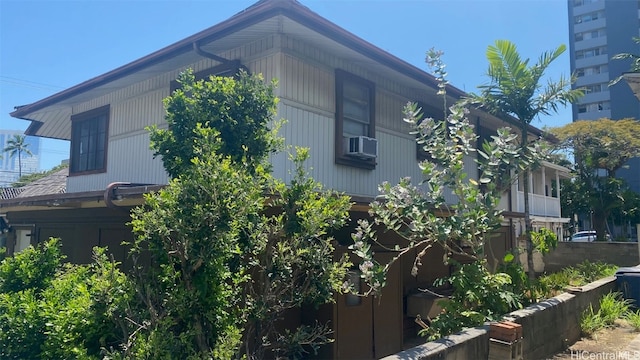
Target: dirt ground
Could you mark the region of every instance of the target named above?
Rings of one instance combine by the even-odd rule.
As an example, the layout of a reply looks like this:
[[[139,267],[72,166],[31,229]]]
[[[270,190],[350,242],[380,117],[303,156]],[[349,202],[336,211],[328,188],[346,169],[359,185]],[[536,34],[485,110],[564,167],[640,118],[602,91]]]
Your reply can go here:
[[[636,336],[640,335],[640,332],[635,332],[631,326],[624,320],[617,320],[616,327],[599,330],[592,338],[582,338],[564,352],[556,355],[551,359],[635,359],[635,355],[640,355],[640,354],[624,354],[623,352],[628,345]]]

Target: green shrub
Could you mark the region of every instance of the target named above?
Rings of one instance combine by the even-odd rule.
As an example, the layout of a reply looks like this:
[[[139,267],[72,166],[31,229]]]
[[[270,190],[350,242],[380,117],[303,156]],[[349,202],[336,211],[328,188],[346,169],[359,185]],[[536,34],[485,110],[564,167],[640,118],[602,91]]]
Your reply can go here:
[[[584,336],[591,337],[599,330],[605,327],[605,324],[602,318],[600,317],[598,312],[594,312],[593,307],[590,305],[588,310],[583,313],[580,324],[583,337]]]
[[[626,313],[625,318],[633,328],[635,332],[636,331],[640,331],[640,311],[630,311]]]
[[[617,319],[624,318],[628,319],[635,316],[636,320],[640,320],[640,316],[638,314],[632,315],[629,309],[630,305],[630,301],[622,298],[620,293],[615,292],[607,294],[601,298],[599,303],[600,307],[599,312],[594,312],[593,307],[589,305],[589,309],[584,312],[581,317],[581,328],[583,336],[592,337],[599,330],[606,327],[612,327]],[[640,325],[640,322],[636,324]]]
[[[617,293],[610,293],[604,296],[600,301],[600,308],[599,313],[604,322],[605,326],[609,327],[614,325],[615,320],[624,317],[629,310],[630,304],[630,300],[622,299],[621,294],[616,292]]]
[[[0,293],[5,293],[16,292],[27,289],[33,289],[38,293],[48,286],[60,264],[65,257],[61,251],[61,245],[58,239],[52,238],[36,248],[30,246],[17,254],[13,257],[6,257],[0,264]]]
[[[512,283],[511,277],[505,273],[490,273],[484,260],[462,265],[449,277],[437,280],[435,286],[451,285],[453,292],[448,300],[441,303],[444,311],[432,321],[429,328],[421,331],[421,335],[426,336],[432,341],[459,331],[466,327],[478,326],[487,321],[496,320],[506,313],[522,307],[520,296],[513,292],[511,287]]]
[[[52,239],[35,248],[30,247],[10,258],[4,259],[0,264],[1,279],[0,286],[0,358],[19,359],[100,359],[102,348],[118,346],[124,339],[117,314],[123,314],[122,307],[129,303],[131,291],[125,276],[116,268],[117,264],[108,260],[103,250],[96,249],[96,263],[89,265],[63,264],[60,240]]]
[[[537,279],[536,289],[539,291],[538,298],[549,298],[554,296],[558,293],[563,291],[567,286],[581,286],[602,278],[614,275],[618,268],[617,266],[600,262],[590,262],[587,260],[573,267],[567,267],[558,272],[542,276]]]

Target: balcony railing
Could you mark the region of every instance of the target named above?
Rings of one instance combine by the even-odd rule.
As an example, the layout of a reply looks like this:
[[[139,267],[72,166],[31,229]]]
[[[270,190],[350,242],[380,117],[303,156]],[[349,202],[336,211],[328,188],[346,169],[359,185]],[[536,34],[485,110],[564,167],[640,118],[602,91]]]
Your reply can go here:
[[[535,216],[556,217],[560,217],[561,215],[560,201],[558,198],[535,194],[529,194],[530,214]],[[524,212],[524,192],[518,190],[517,197],[517,212]]]

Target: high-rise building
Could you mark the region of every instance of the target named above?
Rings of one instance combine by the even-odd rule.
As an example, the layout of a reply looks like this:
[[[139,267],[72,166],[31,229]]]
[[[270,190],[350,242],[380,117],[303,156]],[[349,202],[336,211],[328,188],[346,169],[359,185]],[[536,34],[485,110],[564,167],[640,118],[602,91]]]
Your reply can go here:
[[[613,55],[624,53],[640,54],[640,47],[632,38],[640,36],[640,0],[568,0],[568,7],[571,72],[577,76],[574,88],[585,88],[585,95],[578,103],[573,105],[573,121],[606,118],[617,120],[624,118],[640,119],[640,103],[627,84],[622,81],[611,87],[609,83],[630,69],[630,61],[612,60]],[[640,158],[629,160],[629,168],[619,170],[616,175],[626,180],[633,190],[640,193]]]
[[[2,157],[0,160],[0,187],[6,187],[17,181],[19,178],[19,169],[18,156],[10,156],[6,153],[1,153]],[[40,163],[40,143],[41,139],[37,137],[27,136],[24,142],[28,144],[28,149],[32,154],[31,156],[23,155],[21,159],[23,175],[39,171]],[[13,130],[0,130],[0,151],[8,146],[7,142],[16,135],[23,135],[23,131]]]

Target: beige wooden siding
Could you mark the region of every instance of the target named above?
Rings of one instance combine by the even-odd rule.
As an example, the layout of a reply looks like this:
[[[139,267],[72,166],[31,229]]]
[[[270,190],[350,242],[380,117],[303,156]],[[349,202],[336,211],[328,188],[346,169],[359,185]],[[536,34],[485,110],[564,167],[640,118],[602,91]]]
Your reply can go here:
[[[421,176],[415,154],[415,142],[411,139],[380,131],[376,135],[379,141],[379,151],[378,164],[375,170],[365,170],[334,164],[334,135],[333,131],[335,119],[327,113],[323,114],[296,107],[294,103],[284,102],[280,106],[279,115],[287,120],[279,134],[285,138],[287,144],[293,146],[304,146],[310,148],[311,158],[306,165],[315,179],[323,183],[326,188],[330,188],[353,195],[372,197],[378,195],[378,185],[387,180],[395,185],[402,176],[408,176],[417,181],[421,180]],[[272,157],[274,176],[289,180],[293,164],[287,160],[286,154],[279,154]]]

